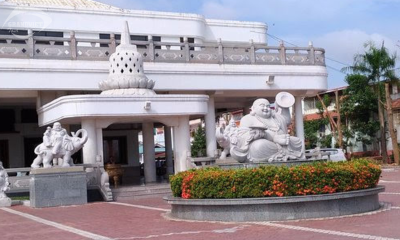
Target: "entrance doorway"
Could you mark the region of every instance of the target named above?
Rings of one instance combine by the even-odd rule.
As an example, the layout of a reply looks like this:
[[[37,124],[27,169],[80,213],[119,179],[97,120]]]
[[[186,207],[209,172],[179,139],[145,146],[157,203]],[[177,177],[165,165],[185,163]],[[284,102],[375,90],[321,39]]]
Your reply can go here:
[[[128,163],[127,150],[127,140],[126,136],[115,136],[111,137],[104,137],[103,140],[103,147],[105,164],[109,163],[114,164],[126,164]]]
[[[2,161],[4,169],[5,168],[9,168],[9,153],[8,140],[0,140],[0,161]]]
[[[36,137],[34,138],[24,138],[24,159],[25,159],[24,163],[24,167],[30,167],[36,157],[36,154],[34,153],[34,149],[43,142],[42,138],[38,138]]]

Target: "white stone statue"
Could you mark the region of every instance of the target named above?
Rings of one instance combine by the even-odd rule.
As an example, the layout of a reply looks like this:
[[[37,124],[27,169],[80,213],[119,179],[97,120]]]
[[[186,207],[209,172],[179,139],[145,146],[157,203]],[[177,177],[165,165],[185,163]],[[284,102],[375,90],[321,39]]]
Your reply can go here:
[[[50,168],[52,160],[55,159],[62,158],[63,162],[62,167],[68,167],[73,165],[72,161],[71,156],[82,148],[86,142],[88,138],[86,130],[82,129],[78,130],[76,133],[72,132],[72,136],[68,136],[66,129],[62,128],[60,123],[57,122],[53,124],[53,128],[47,126],[47,129],[43,135],[43,143],[36,147],[34,151],[37,156],[30,167],[35,168],[39,168],[42,163],[44,168]],[[81,133],[82,137],[78,137]]]
[[[218,144],[223,148],[223,150],[221,154],[220,159],[226,159],[226,158],[230,153],[230,146],[231,148],[230,140],[231,136],[236,134],[238,128],[237,127],[235,122],[233,118],[230,119],[228,126],[221,126],[217,128],[216,132],[216,136]]]
[[[287,128],[291,121],[289,109],[294,103],[294,98],[290,93],[282,92],[276,96],[275,111],[271,110],[269,101],[265,99],[258,99],[253,103],[250,114],[246,115],[241,119],[240,126],[236,133],[230,137],[230,145],[231,143],[230,153],[233,158],[240,162],[268,162],[294,160],[302,157],[302,142],[299,138],[288,135]]]
[[[0,160],[0,206],[2,205],[1,202],[3,202],[3,200],[8,199],[8,198],[5,193],[7,191],[10,189],[9,186],[10,184],[8,180],[8,175],[6,171],[3,166],[2,162]]]

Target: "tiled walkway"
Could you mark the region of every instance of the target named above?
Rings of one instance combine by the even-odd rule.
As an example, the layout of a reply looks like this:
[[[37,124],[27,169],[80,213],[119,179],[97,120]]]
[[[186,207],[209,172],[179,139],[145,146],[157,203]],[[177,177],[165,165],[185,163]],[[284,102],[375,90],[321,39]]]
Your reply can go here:
[[[179,221],[168,219],[165,215],[171,207],[163,201],[161,197],[146,198],[108,203],[93,203],[82,206],[62,207],[35,209],[23,206],[18,206],[0,209],[0,239],[36,239],[40,240],[49,239],[164,239],[200,240],[209,239],[227,239],[231,240],[240,239],[272,239],[277,240],[286,239],[290,240],[315,239],[372,239],[376,240],[391,239],[400,239],[400,168],[384,169],[380,184],[386,185],[386,192],[380,195],[380,200],[385,206],[378,211],[372,213],[338,218],[281,222],[243,223],[224,223]]]

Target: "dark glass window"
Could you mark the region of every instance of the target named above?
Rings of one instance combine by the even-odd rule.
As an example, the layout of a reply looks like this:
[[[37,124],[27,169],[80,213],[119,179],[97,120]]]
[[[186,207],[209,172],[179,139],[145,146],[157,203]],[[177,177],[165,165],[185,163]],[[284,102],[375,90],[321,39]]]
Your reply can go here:
[[[15,111],[12,109],[0,109],[0,132],[3,133],[15,132],[14,124],[15,122]]]
[[[45,31],[33,31],[34,35],[34,36],[47,37],[58,37],[63,38],[64,36],[63,32],[59,32]],[[50,45],[50,42],[48,41],[36,41],[36,44],[46,45]],[[65,44],[61,41],[57,41],[53,44],[56,45],[63,45]]]
[[[21,112],[21,122],[24,123],[38,123],[38,117],[37,113],[35,109],[22,109]]]
[[[7,29],[0,29],[0,35],[10,35],[25,36],[29,33],[28,32],[27,30],[23,30]],[[27,42],[24,40],[12,40],[12,43],[15,44],[24,44]],[[6,40],[0,40],[0,43],[6,43]]]
[[[131,35],[130,37],[132,41],[148,41],[148,36],[138,35]],[[110,34],[99,34],[99,38],[102,39],[109,39],[111,38]],[[117,40],[121,40],[121,35],[119,34],[115,34],[115,39]],[[138,48],[146,49],[146,45],[137,45],[137,49]],[[108,47],[108,44],[100,44],[100,47]]]
[[[194,43],[194,38],[188,38],[188,42],[189,44]],[[180,37],[180,42],[183,43],[184,43],[184,38],[182,37]],[[194,47],[190,47],[190,50],[193,51],[194,49]],[[183,47],[180,49],[183,50]]]

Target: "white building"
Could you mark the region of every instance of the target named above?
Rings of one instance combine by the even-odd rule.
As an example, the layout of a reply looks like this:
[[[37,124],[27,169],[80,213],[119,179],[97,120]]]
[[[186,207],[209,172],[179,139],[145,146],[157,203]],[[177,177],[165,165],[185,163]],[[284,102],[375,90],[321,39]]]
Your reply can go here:
[[[92,142],[85,145],[82,156],[84,163],[94,163],[96,156],[101,156],[106,163],[112,155],[132,176],[139,173],[139,147],[138,134],[146,124],[147,128],[165,125],[168,133],[173,129],[175,147],[183,151],[175,149],[175,171],[183,171],[186,167],[184,152],[190,151],[190,146],[185,143],[179,148],[182,140],[175,133],[186,130],[190,119],[205,118],[208,155],[212,156],[216,153],[215,121],[219,112],[232,111],[242,109],[247,112],[254,99],[261,97],[272,99],[279,91],[291,92],[296,98],[296,112],[301,112],[301,99],[306,96],[312,96],[327,89],[327,74],[323,49],[310,46],[302,47],[268,46],[266,37],[267,27],[265,23],[205,19],[202,15],[192,14],[126,10],[89,0],[0,0],[0,158],[6,167],[22,167],[30,165],[34,157],[33,148],[41,142],[44,128],[58,120],[70,131],[84,126],[92,136]],[[186,105],[187,117],[179,117],[179,111],[186,107],[182,101],[164,107],[177,110],[176,116],[165,120],[160,115],[146,116],[131,113],[116,121],[108,122],[104,119],[107,113],[124,107],[110,104],[102,116],[96,115],[86,121],[92,110],[86,102],[76,102],[76,94],[100,94],[98,83],[107,78],[109,66],[108,59],[120,42],[121,26],[125,20],[129,23],[132,44],[136,45],[144,60],[144,69],[147,76],[157,82],[154,89],[158,94],[193,94],[208,95],[206,103],[197,109],[190,109],[193,105]],[[303,120],[300,116],[296,122],[298,137],[303,138]],[[172,145],[170,136],[165,145]],[[58,107],[54,110],[56,104],[68,107]],[[78,105],[83,108],[77,114]],[[75,115],[69,115],[72,110]]]

